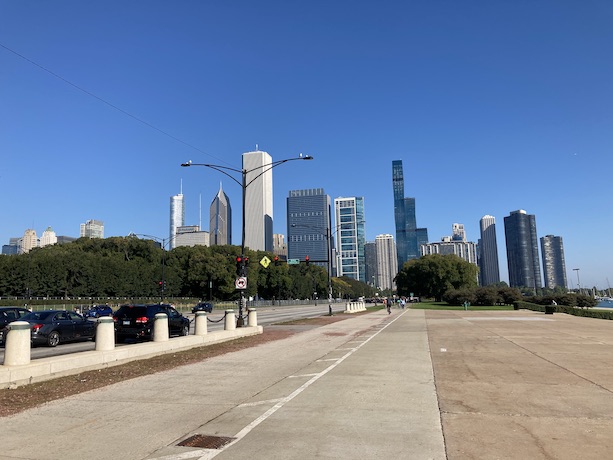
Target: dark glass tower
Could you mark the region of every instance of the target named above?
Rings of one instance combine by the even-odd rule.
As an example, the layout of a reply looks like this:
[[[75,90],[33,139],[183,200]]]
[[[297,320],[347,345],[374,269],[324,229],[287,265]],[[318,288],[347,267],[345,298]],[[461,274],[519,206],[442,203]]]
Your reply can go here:
[[[323,187],[318,189],[292,190],[287,198],[287,239],[288,259],[297,259],[304,260],[306,256],[319,265],[328,268],[328,238],[332,238],[331,227],[331,220],[330,197],[324,193]],[[329,242],[333,246],[332,241]]]
[[[553,289],[558,286],[565,288],[567,287],[565,260],[562,237],[558,236],[548,235],[540,239],[545,283],[545,288]]]
[[[404,197],[404,181],[402,160],[394,160],[392,163],[392,177],[394,200],[394,211],[396,231],[396,246],[398,262],[398,269],[401,269],[406,261],[421,257],[420,244],[424,244],[428,242],[427,228],[417,228],[416,219],[415,202],[415,198]]]
[[[519,287],[532,288],[536,290],[542,288],[535,217],[534,215],[529,215],[523,210],[510,212],[510,215],[504,218],[505,235],[509,276],[509,283],[511,287]]]
[[[500,283],[499,264],[497,242],[496,236],[495,217],[488,215],[484,215],[480,221],[480,236],[478,254],[478,259],[480,271],[479,276],[481,286],[485,286]]]
[[[222,189],[221,185],[217,194],[213,200],[210,207],[210,245],[228,245],[232,244],[232,212],[229,198]]]

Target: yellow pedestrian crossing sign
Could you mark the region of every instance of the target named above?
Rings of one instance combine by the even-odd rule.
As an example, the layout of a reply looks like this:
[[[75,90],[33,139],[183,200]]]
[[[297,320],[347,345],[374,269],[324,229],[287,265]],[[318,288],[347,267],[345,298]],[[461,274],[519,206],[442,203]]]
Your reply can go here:
[[[266,268],[270,265],[271,261],[267,256],[265,256],[260,260],[260,264],[265,268]]]

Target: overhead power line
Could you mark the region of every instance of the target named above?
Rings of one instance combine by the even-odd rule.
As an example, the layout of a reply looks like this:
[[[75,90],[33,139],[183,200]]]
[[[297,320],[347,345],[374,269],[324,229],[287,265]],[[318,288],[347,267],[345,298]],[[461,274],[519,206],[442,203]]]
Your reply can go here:
[[[216,157],[185,141],[171,134],[140,118],[113,104],[91,92],[68,80],[60,75],[1,43],[0,42],[0,47],[4,49],[53,76],[76,89],[101,102],[140,123],[186,146],[193,149],[218,161],[228,164],[225,160]]]

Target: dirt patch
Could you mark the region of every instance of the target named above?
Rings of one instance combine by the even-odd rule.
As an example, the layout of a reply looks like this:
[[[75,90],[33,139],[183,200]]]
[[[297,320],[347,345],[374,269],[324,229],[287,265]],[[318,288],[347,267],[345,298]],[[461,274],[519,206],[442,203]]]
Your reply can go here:
[[[348,335],[347,333],[333,332],[327,332],[322,335],[334,337],[339,336],[344,336]]]
[[[298,332],[290,329],[274,328],[269,330],[265,328],[263,334],[243,338],[218,344],[206,346],[132,362],[121,365],[98,370],[90,371],[11,389],[0,389],[0,417],[6,417],[45,403],[126,380],[168,370],[182,366],[199,362],[224,354],[264,344],[272,341],[284,339]]]

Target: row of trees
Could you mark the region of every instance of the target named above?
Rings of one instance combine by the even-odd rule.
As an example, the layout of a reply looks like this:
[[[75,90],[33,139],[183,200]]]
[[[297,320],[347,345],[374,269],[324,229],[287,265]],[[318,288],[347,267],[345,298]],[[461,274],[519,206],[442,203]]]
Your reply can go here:
[[[161,296],[163,289],[165,297],[191,297],[215,300],[235,300],[239,294],[235,289],[236,269],[235,259],[241,253],[238,246],[211,246],[178,247],[166,252],[153,241],[130,236],[101,239],[82,238],[71,243],[36,248],[25,254],[0,257],[0,296],[39,297],[120,297],[124,298]],[[250,259],[247,295],[266,299],[311,298],[316,295],[322,299],[328,297],[328,277],[325,268],[313,264],[305,265],[270,264],[266,269],[258,263],[265,256],[272,260],[274,255],[265,252],[248,250],[246,254]],[[373,289],[364,283],[343,277],[332,279],[333,297],[373,296]]]

